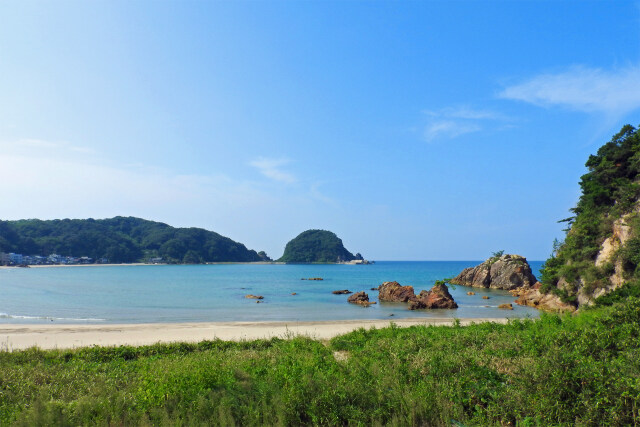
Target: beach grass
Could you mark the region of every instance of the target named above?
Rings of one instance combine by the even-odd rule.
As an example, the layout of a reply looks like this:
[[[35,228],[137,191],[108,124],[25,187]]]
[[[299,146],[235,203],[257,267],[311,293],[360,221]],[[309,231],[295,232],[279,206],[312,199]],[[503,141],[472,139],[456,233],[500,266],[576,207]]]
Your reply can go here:
[[[240,342],[211,341],[131,347],[93,347],[70,350],[26,350],[0,353],[0,425],[403,425],[521,425],[637,425],[640,420],[640,299],[630,298],[626,302],[563,316],[546,314],[535,320],[513,320],[506,324],[486,323],[467,326],[422,326],[363,329],[325,341],[296,336]]]

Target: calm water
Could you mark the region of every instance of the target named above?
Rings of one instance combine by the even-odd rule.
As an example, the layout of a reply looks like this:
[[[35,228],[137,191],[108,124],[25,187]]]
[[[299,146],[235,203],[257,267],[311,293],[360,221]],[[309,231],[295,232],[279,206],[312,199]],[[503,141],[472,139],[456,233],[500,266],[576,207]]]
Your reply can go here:
[[[456,310],[431,310],[409,311],[404,304],[382,303],[366,308],[346,303],[347,295],[333,295],[331,291],[341,289],[356,291],[366,290],[372,301],[377,301],[377,292],[369,290],[385,281],[397,281],[403,285],[412,285],[416,290],[429,289],[436,280],[457,275],[463,268],[476,265],[479,261],[434,262],[380,262],[365,266],[335,265],[204,265],[186,266],[178,265],[66,268],[30,268],[0,269],[0,323],[137,323],[160,322],[247,321],[306,321],[360,319],[387,319],[391,313],[397,318],[422,317],[428,318],[533,317],[539,315],[536,309],[514,305],[514,311],[498,310],[497,306],[502,303],[512,303],[515,299],[505,291],[474,289],[476,296],[465,295],[471,289],[459,285],[449,290],[460,307]],[[243,297],[248,293],[264,295],[264,303],[260,304]],[[533,261],[531,265],[536,277],[542,263]],[[301,281],[310,277],[323,277],[324,281]],[[491,296],[489,300],[481,299],[483,295]]]

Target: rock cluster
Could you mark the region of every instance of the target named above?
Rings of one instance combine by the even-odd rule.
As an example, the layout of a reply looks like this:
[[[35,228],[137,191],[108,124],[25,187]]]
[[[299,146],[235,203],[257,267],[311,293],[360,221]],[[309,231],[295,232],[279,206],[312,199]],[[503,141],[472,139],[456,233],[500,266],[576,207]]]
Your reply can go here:
[[[419,295],[409,301],[409,310],[422,309],[451,309],[458,308],[458,306],[449,292],[447,286],[443,284],[433,286],[431,290],[428,291],[422,290]]]
[[[562,302],[559,297],[551,293],[545,294],[540,291],[541,283],[536,281],[535,285],[530,288],[523,288],[510,291],[511,294],[518,297],[515,302],[520,305],[530,306],[536,308],[548,311],[565,311],[572,312],[576,310],[576,307],[570,304]]]
[[[347,300],[350,303],[362,305],[367,307],[372,304],[375,304],[375,302],[370,302],[369,299],[368,295],[363,291],[359,292],[357,292],[349,296]]]
[[[487,260],[475,267],[466,268],[456,277],[449,282],[453,284],[476,287],[510,290],[525,287],[527,288],[532,286],[536,283],[536,279],[532,272],[528,263],[524,257],[517,255],[507,255],[509,254],[498,257],[493,257]]]
[[[448,290],[447,286],[443,284],[434,286],[431,290],[427,291],[423,290],[416,297],[413,286],[403,286],[396,282],[386,282],[379,286],[379,300],[390,302],[406,302],[410,310],[420,309],[453,308],[458,307]]]

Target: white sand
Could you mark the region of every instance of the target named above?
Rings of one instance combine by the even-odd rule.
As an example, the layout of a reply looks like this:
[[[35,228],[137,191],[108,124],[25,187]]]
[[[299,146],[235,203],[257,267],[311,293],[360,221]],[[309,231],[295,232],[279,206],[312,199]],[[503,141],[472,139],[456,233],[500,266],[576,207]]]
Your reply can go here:
[[[205,323],[178,323],[77,325],[71,324],[0,324],[0,350],[18,350],[36,346],[45,349],[91,346],[146,345],[161,342],[196,342],[215,339],[230,340],[246,340],[275,337],[288,337],[294,335],[303,335],[318,339],[328,339],[362,327],[367,328],[375,327],[379,328],[389,326],[392,322],[399,326],[421,325],[452,325],[453,319],[391,319],[387,320],[359,320],[312,322],[227,322]],[[460,319],[463,325],[472,323],[489,322],[507,323],[507,318]]]

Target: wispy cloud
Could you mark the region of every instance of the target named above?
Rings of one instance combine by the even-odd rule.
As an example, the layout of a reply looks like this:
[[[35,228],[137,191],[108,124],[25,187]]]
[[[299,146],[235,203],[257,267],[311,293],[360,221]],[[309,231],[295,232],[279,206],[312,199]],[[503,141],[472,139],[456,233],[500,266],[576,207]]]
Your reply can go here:
[[[587,112],[600,112],[612,115],[622,115],[640,108],[640,66],[634,66],[616,70],[606,70],[581,66],[574,66],[563,72],[557,73],[548,73],[535,76],[521,83],[506,88],[498,95],[502,98],[522,101],[541,106],[560,106],[575,110]]]
[[[448,107],[438,110],[426,110],[422,112],[428,117],[427,123],[424,129],[424,138],[429,142],[439,139],[452,139],[462,135],[480,131],[484,128],[483,123],[488,121],[507,120],[507,117],[499,113],[490,110],[474,109],[467,106],[459,106],[457,107]]]
[[[291,184],[297,181],[296,177],[292,174],[283,170],[282,167],[290,163],[290,159],[277,159],[260,157],[248,163],[253,167],[257,168],[260,173],[266,177],[275,181]]]

